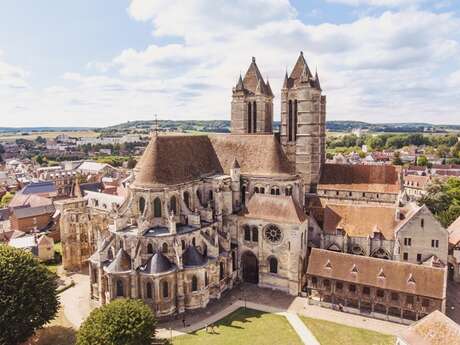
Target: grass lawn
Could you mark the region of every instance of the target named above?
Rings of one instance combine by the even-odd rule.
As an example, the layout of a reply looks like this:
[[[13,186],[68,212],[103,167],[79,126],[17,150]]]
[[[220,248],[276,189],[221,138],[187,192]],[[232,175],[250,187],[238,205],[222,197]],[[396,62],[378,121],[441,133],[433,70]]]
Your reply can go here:
[[[302,343],[300,339],[285,317],[278,315],[248,309],[240,308],[226,317],[217,322],[215,329],[216,334],[206,333],[204,329],[186,335],[173,338],[173,345],[232,345],[236,344],[241,345],[301,345]]]
[[[396,339],[392,336],[364,329],[351,327],[339,324],[333,322],[315,319],[300,316],[300,317],[317,339],[321,345],[394,345]]]

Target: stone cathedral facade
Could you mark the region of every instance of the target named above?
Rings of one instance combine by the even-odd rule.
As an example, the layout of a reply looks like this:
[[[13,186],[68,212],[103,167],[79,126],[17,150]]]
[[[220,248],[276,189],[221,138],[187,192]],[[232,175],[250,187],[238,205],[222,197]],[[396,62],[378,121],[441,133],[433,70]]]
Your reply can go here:
[[[212,299],[218,299],[224,291],[242,280],[281,290],[293,295],[299,294],[306,281],[307,248],[310,219],[305,210],[305,194],[316,190],[325,156],[325,98],[322,94],[318,75],[312,74],[301,53],[290,76],[286,76],[281,94],[281,133],[273,133],[273,94],[269,82],[264,80],[254,57],[244,78],[240,77],[232,92],[231,114],[232,124],[231,135],[196,136],[152,134],[150,142],[134,171],[134,178],[129,187],[129,195],[123,205],[111,213],[108,231],[95,234],[97,245],[89,259],[92,298],[102,305],[118,297],[142,298],[160,317],[204,307]]]

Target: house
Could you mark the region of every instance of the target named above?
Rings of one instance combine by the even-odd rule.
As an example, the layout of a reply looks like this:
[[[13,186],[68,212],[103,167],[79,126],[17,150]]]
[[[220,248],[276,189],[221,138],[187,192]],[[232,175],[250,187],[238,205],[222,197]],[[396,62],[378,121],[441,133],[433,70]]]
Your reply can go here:
[[[24,235],[24,236],[12,238],[10,239],[8,244],[13,247],[30,251],[33,254],[41,261],[48,261],[54,259],[54,241],[52,238],[45,235],[38,236],[34,235]]]
[[[457,220],[452,223],[448,229],[449,235],[449,278],[457,282],[460,282],[460,216]]]
[[[433,311],[432,313],[415,323],[400,333],[397,337],[396,345],[460,345],[460,325],[459,325],[451,319],[439,311]]]

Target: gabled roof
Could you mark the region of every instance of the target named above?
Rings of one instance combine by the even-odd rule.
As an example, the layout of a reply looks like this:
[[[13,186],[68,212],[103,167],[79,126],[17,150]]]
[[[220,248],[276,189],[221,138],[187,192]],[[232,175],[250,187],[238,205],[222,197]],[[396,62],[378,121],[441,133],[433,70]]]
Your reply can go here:
[[[14,208],[12,213],[16,216],[15,217],[19,219],[23,218],[34,217],[41,215],[49,214],[50,215],[54,213],[56,208],[52,205],[45,205],[47,206],[27,207],[22,207]]]
[[[365,237],[372,236],[376,230],[382,234],[385,239],[390,240],[394,239],[395,228],[397,224],[396,217],[396,207],[369,206],[361,205],[333,204],[328,203],[325,207],[324,212],[324,221],[323,228],[326,233],[334,234],[337,229],[342,229],[346,232],[348,236],[361,237]]]
[[[447,230],[448,230],[449,234],[449,242],[450,244],[455,246],[456,245],[460,242],[460,217],[459,217],[451,224]]]
[[[122,249],[120,249],[112,262],[107,266],[106,271],[110,273],[119,273],[131,271],[132,267],[132,264],[131,259],[127,252]]]
[[[191,245],[187,247],[187,248],[184,252],[182,258],[184,267],[193,267],[202,266],[207,263],[207,259],[203,255],[199,253],[195,246]]]
[[[436,310],[402,331],[398,337],[402,339],[407,345],[460,345],[460,325],[459,325],[440,311]]]
[[[441,268],[437,268],[397,261],[387,260],[370,257],[330,251],[321,249],[313,248],[310,256],[307,270],[307,274],[327,278],[401,292],[406,293],[440,299],[445,299],[445,269]],[[378,277],[382,270],[386,278]],[[351,272],[354,266],[357,273]],[[328,260],[330,267],[326,267]]]
[[[304,222],[307,217],[291,196],[272,195],[255,193],[247,203],[246,208],[243,212],[244,217],[284,223],[295,224],[300,224]]]
[[[400,175],[401,168],[391,165],[363,165],[325,164],[320,178],[319,189],[338,190],[344,190],[368,192],[381,193],[398,193],[401,189]]]
[[[229,174],[230,170],[236,158],[241,168],[241,174],[265,176],[291,174],[288,161],[283,151],[279,142],[274,135],[251,135],[243,134],[239,135],[235,134],[227,135],[217,134],[208,136],[211,142],[224,173]]]
[[[50,181],[45,181],[43,182],[39,182],[31,183],[25,186],[21,192],[21,193],[25,195],[34,194],[47,194],[56,193],[57,191],[54,182]]]
[[[28,194],[26,195],[20,192],[17,192],[13,197],[8,206],[9,208],[24,207],[35,207],[52,205],[52,201],[51,199],[34,194]]]
[[[107,167],[111,167],[109,164],[105,163],[101,163],[90,161],[86,161],[82,163],[82,164],[78,166],[77,170],[80,171],[86,171],[95,172],[97,173]]]
[[[168,258],[160,252],[156,252],[155,254],[150,257],[147,261],[145,265],[141,266],[140,271],[141,273],[150,274],[158,274],[168,272],[176,269],[176,266],[170,262]]]

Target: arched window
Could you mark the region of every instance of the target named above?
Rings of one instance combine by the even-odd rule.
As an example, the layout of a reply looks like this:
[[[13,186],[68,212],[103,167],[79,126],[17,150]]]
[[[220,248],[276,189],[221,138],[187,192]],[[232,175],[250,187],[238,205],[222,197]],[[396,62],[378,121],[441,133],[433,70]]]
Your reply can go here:
[[[168,253],[168,245],[166,242],[162,244],[162,252],[164,253]]]
[[[123,282],[121,280],[117,280],[116,283],[116,296],[119,297],[124,297],[124,291]]]
[[[146,285],[146,296],[148,299],[152,299],[153,297],[153,290],[152,292],[153,288],[152,285],[149,281]]]
[[[255,101],[253,103],[253,131],[251,132],[256,133],[257,131],[257,105]]]
[[[111,247],[108,251],[108,258],[109,260],[113,260],[113,251]]]
[[[177,201],[175,196],[172,196],[170,199],[170,211],[174,213],[175,216],[177,213]]]
[[[189,208],[190,210],[190,195],[188,191],[185,191],[183,194],[183,198],[184,202],[188,209]]]
[[[145,203],[146,205],[145,199],[144,197],[140,197],[139,202],[139,211],[142,215],[144,213],[145,209]]]
[[[219,280],[223,280],[225,275],[224,267],[224,263],[222,262],[220,262],[220,264],[219,269],[220,267],[219,274]]]
[[[208,193],[208,197],[209,201],[212,201],[213,199],[213,192],[211,189]]]
[[[252,230],[252,241],[254,242],[258,242],[258,229],[257,227],[253,227]]]
[[[259,187],[256,186],[254,189],[254,193],[259,193],[260,191],[259,192]]]
[[[149,254],[153,254],[154,250],[153,252],[153,246],[150,242],[147,246],[147,253]]]
[[[264,187],[260,187],[260,193],[263,194],[265,193],[265,188]]]
[[[292,194],[292,186],[287,186],[285,190],[285,195],[287,196],[291,196]]]
[[[168,298],[169,294],[169,285],[167,281],[163,281],[162,284],[162,292],[163,298]]]
[[[182,250],[185,250],[186,245],[185,240],[181,240],[181,244]]]
[[[209,284],[208,275],[206,271],[205,272],[205,286],[206,288]]]
[[[271,194],[274,195],[280,195],[280,191],[279,187],[275,186],[271,188]]]
[[[244,240],[247,241],[251,241],[251,232],[249,226],[246,225],[243,227],[244,231]]]
[[[191,287],[191,291],[194,292],[198,290],[198,280],[196,276],[194,275],[192,278]]]
[[[278,271],[278,262],[276,258],[275,257],[271,257],[269,260],[270,273],[272,273],[276,274]]]
[[[119,242],[119,249],[123,249],[125,247],[123,246],[123,242],[121,239]]]
[[[237,267],[236,256],[234,251],[231,252],[232,262],[232,267],[233,271],[236,271]]]
[[[154,199],[154,217],[161,217],[162,210],[160,209],[162,208],[161,201],[159,197],[158,197]]]
[[[248,116],[248,120],[247,125],[248,129],[248,133],[251,133],[252,131],[252,106],[251,102],[248,102],[248,110],[247,108]]]
[[[242,204],[245,205],[246,197],[246,186],[243,186],[241,189],[241,194]]]
[[[192,239],[192,245],[195,246],[196,246],[196,240],[194,236]]]
[[[293,135],[292,131],[293,123],[292,104],[292,100],[289,100],[288,105],[288,125],[287,127],[288,141],[293,141]]]

